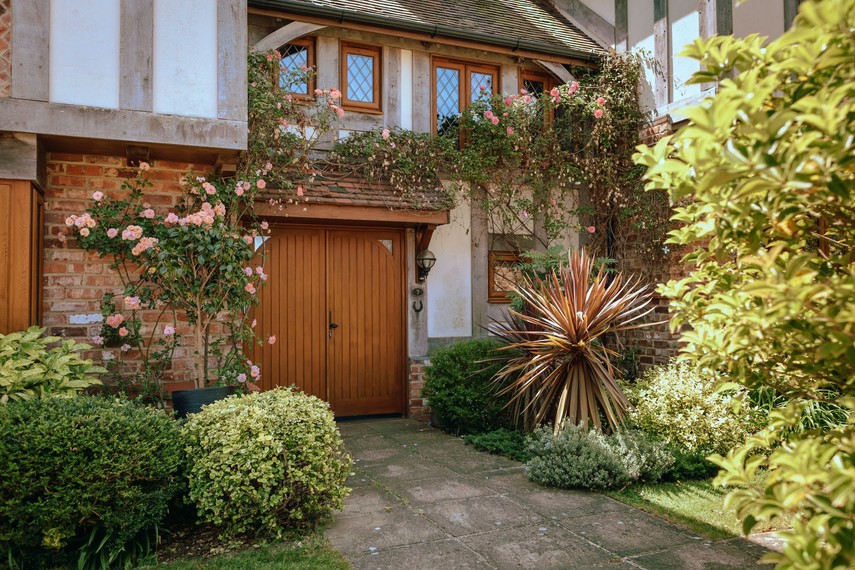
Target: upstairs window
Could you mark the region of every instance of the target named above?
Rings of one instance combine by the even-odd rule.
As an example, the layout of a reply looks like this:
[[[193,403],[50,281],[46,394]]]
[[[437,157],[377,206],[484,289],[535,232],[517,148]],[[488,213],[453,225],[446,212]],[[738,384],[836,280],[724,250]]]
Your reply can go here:
[[[520,80],[520,89],[524,90],[534,98],[539,99],[544,95],[549,96],[549,92],[555,87],[561,83],[549,74],[525,69],[521,69],[519,74]],[[555,118],[555,109],[551,109],[545,120],[549,121]]]
[[[314,78],[294,81],[291,72],[314,68],[315,62],[315,45],[314,38],[308,37],[294,40],[280,47],[280,74],[279,81],[280,87],[288,92],[300,96],[309,97],[315,89]]]
[[[498,87],[498,67],[487,66],[441,59],[433,59],[432,88],[433,93],[432,104],[435,121],[432,128],[436,134],[441,135],[456,132],[460,115],[471,103],[482,97],[489,98],[495,93]]]
[[[342,106],[356,111],[369,112],[380,112],[382,92],[381,83],[381,47],[369,46],[342,42],[341,47],[341,64]]]

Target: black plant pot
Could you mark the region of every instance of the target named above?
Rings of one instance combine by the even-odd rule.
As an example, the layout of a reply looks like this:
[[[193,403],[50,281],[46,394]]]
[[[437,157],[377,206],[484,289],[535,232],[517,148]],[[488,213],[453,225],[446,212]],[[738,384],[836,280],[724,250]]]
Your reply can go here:
[[[225,398],[235,393],[237,387],[233,386],[217,386],[213,387],[184,390],[179,390],[172,393],[172,400],[173,408],[178,419],[184,419],[187,415],[200,412],[203,406]]]

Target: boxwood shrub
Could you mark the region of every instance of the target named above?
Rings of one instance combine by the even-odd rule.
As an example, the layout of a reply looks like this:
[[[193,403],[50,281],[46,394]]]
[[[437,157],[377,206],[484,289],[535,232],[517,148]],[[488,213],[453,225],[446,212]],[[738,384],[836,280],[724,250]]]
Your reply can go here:
[[[65,564],[73,561],[83,567],[119,567],[136,554],[144,554],[152,531],[165,517],[169,503],[181,486],[184,460],[182,434],[176,423],[165,413],[126,402],[86,396],[16,401],[0,407],[0,555],[12,565],[27,568]]]
[[[278,535],[287,529],[312,528],[334,509],[341,509],[349,490],[344,484],[351,468],[351,459],[344,446],[328,404],[294,389],[280,388],[272,391],[253,393],[244,397],[233,396],[206,406],[200,413],[192,415],[185,426],[188,442],[190,499],[195,501],[200,516],[203,520],[222,527],[224,536],[253,534]]]
[[[506,404],[509,398],[497,396],[492,378],[502,365],[498,362],[482,362],[494,356],[493,350],[499,346],[498,342],[488,339],[478,339],[459,343],[448,348],[436,350],[430,357],[431,365],[427,370],[424,394],[441,428],[453,433],[482,433],[510,425]]]

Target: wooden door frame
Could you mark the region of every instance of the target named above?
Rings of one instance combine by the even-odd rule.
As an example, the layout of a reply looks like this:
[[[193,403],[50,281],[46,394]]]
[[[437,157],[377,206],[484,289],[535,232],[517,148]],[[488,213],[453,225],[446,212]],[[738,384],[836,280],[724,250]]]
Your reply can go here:
[[[408,412],[409,364],[409,327],[407,310],[409,294],[407,264],[409,254],[406,227],[395,224],[379,224],[363,225],[347,221],[340,223],[331,220],[327,220],[320,223],[307,223],[303,220],[291,222],[281,218],[272,218],[268,220],[271,230],[280,229],[322,229],[324,233],[324,248],[328,252],[329,231],[346,230],[360,232],[383,231],[393,231],[399,233],[401,246],[403,251],[399,261],[401,298],[400,317],[399,323],[402,335],[402,349],[399,359],[402,375],[400,379],[402,416],[406,417]],[[330,387],[326,385],[327,401],[329,402]],[[329,346],[325,344],[325,354]],[[324,293],[325,299],[327,295],[326,289]]]

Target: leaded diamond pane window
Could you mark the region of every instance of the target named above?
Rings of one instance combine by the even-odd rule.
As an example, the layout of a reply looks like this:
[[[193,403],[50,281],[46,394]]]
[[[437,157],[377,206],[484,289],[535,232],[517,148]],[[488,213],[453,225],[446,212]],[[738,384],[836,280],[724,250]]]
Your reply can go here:
[[[527,79],[523,81],[523,86],[527,93],[534,97],[538,97],[545,92],[545,85],[543,81],[533,80]]]
[[[354,54],[347,54],[347,98],[352,101],[370,103],[374,102],[374,58],[369,56]]]
[[[309,95],[309,86],[305,78],[295,80],[291,72],[303,70],[309,67],[309,45],[286,44],[280,48],[281,57],[280,62],[280,67],[283,71],[280,77],[280,86],[288,92]]]
[[[436,67],[436,97],[437,131],[439,135],[445,134],[456,127],[461,109],[460,92],[460,70],[451,68]]]
[[[493,75],[489,73],[476,72],[472,71],[470,75],[470,81],[471,101],[474,102],[482,98],[488,98],[492,96],[493,92]]]

